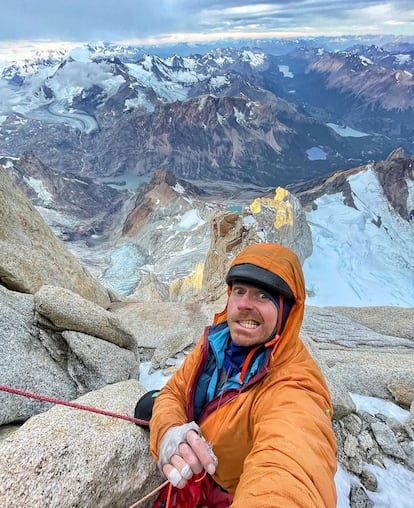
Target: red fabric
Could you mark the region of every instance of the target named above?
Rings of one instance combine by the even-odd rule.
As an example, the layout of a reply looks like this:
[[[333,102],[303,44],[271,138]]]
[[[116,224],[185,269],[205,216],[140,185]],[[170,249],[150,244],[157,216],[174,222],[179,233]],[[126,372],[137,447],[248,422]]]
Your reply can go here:
[[[201,474],[193,477],[183,489],[179,489],[171,487],[172,490],[169,504],[167,507],[168,492],[171,485],[166,485],[161,491],[157,499],[153,505],[153,508],[226,508],[230,507],[233,500],[232,496],[221,489],[213,480],[210,476]]]

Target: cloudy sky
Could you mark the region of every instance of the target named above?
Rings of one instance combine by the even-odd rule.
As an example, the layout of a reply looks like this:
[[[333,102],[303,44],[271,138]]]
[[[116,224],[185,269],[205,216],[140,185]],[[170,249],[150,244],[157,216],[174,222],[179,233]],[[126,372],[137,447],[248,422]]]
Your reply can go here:
[[[275,37],[348,34],[387,33],[414,35],[414,0],[391,0],[384,2],[376,0],[288,0],[284,1],[264,0],[153,0],[0,0],[0,40],[75,41],[123,41],[132,39],[138,42],[158,42],[218,40],[228,37]]]

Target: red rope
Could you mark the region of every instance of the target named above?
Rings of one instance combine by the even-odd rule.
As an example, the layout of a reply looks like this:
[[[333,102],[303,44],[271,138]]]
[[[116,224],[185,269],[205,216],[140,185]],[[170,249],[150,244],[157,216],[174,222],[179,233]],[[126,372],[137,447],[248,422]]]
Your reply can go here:
[[[0,385],[0,391],[2,391],[13,394],[27,397],[56,404],[70,407],[95,413],[120,419],[132,422],[138,424],[142,425],[146,425],[149,423],[147,421],[135,418],[130,416],[119,414],[101,409],[85,405],[80,404],[75,402],[71,402],[56,398],[34,393],[19,389],[4,385]]]

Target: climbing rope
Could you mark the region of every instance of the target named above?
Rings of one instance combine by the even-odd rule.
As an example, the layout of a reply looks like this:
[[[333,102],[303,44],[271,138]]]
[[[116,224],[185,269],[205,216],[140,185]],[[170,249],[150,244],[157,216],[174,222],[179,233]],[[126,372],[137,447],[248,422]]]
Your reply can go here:
[[[62,405],[99,414],[116,418],[142,425],[147,425],[148,422],[137,418],[97,408],[81,404],[43,395],[19,389],[4,385],[0,385],[0,391],[35,399],[59,405]]]
[[[169,484],[170,485],[169,492],[169,496],[171,491],[172,485],[169,481],[170,480],[166,480],[166,481],[152,491],[136,502],[128,507],[129,508],[135,508],[150,498]],[[169,503],[169,498],[168,501]]]

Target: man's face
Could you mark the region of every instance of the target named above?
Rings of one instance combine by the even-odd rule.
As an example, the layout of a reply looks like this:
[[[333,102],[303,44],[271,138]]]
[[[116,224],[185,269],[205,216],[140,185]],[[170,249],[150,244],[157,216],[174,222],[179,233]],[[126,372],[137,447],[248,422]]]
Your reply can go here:
[[[227,320],[229,325],[231,338],[235,344],[242,346],[251,346],[260,344],[266,341],[275,328],[277,320],[278,314],[276,306],[266,293],[262,290],[246,284],[235,282],[228,300],[227,311]]]

